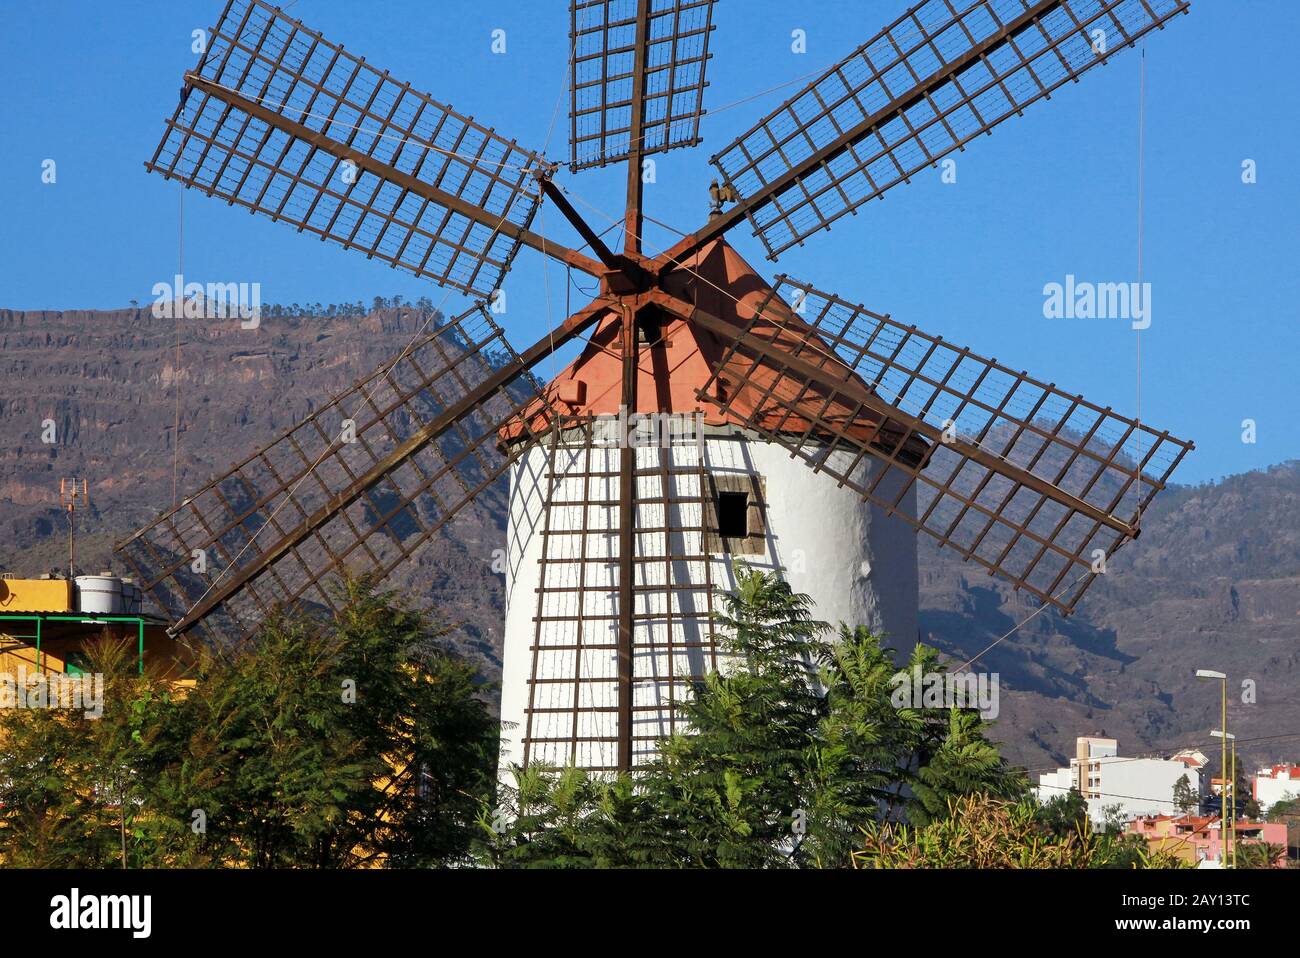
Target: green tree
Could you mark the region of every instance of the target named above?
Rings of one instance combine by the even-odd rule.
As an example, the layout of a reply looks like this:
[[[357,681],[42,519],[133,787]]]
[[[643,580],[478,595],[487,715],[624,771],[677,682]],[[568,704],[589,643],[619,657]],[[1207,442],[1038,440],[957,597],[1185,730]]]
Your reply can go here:
[[[723,635],[721,670],[702,679],[681,707],[686,730],[661,742],[657,759],[637,769],[635,780],[595,781],[577,771],[516,770],[514,787],[503,790],[503,808],[483,817],[483,858],[496,864],[521,866],[618,864],[669,867],[847,867],[865,822],[904,815],[921,822],[946,814],[950,798],[973,793],[1018,796],[1024,793],[1024,778],[1007,766],[984,736],[985,726],[974,713],[938,708],[897,708],[890,699],[897,670],[890,650],[865,629],[842,628],[837,643],[825,641],[827,626],[812,619],[810,598],[793,592],[783,578],[736,565],[737,591],[725,597],[717,623]],[[918,645],[909,663],[930,672],[942,670],[936,652]],[[559,823],[560,835],[548,835],[549,823]]]
[[[1287,796],[1271,805],[1265,820],[1271,822],[1289,822],[1300,818],[1300,797],[1293,797]]]
[[[341,607],[332,629],[340,650],[334,667],[335,688],[355,692],[344,712],[344,727],[366,758],[364,784],[347,795],[348,816],[318,845],[319,863],[325,866],[378,862],[405,867],[440,865],[466,860],[483,799],[491,794],[498,741],[498,724],[481,697],[476,669],[447,649],[448,628],[439,625],[426,613],[404,607],[393,593],[378,592],[367,579],[345,584]]]
[[[1089,826],[1089,811],[1086,801],[1078,790],[1070,789],[1050,798],[1039,806],[1036,819],[1054,835],[1061,837],[1077,832]]]
[[[1294,859],[1300,850],[1300,798],[1287,797],[1270,806],[1266,820],[1270,822],[1278,822],[1285,823],[1287,827],[1287,845],[1290,853]]]
[[[95,771],[83,743],[90,730],[86,724],[61,712],[6,709],[0,715],[0,736],[5,744],[0,751],[0,857],[7,866],[45,868],[68,867],[106,867],[118,853],[118,829],[110,810],[97,792]]]
[[[652,819],[653,805],[636,794],[631,778],[623,775],[611,780],[598,779],[575,767],[556,769],[537,764],[514,769],[513,782],[501,787],[498,807],[482,810],[479,821],[482,837],[476,846],[480,863],[496,867],[533,868],[612,868],[663,865],[669,860],[654,853],[658,823]]]
[[[1122,803],[1112,803],[1102,807],[1102,823],[1101,828],[1104,835],[1111,837],[1115,837],[1123,834],[1129,820],[1128,814]]]
[[[167,750],[166,738],[172,734],[166,721],[153,721],[175,711],[169,688],[154,671],[139,675],[133,644],[107,635],[86,646],[86,673],[102,677],[102,711],[91,707],[0,709],[0,860],[17,867],[134,867],[152,862],[146,850],[141,847],[142,822],[153,812],[149,773],[156,765],[159,753]]]
[[[827,714],[827,698],[818,681],[820,669],[831,661],[831,649],[822,637],[828,627],[812,618],[810,597],[794,592],[783,578],[737,566],[737,590],[724,596],[717,625],[725,637],[722,650],[725,669],[708,675],[681,709],[688,730],[663,741],[658,758],[637,782],[645,797],[667,822],[672,843],[657,844],[673,861],[696,867],[757,867],[787,864],[800,829],[807,827],[809,751],[817,745],[819,726]]]
[[[185,756],[169,768],[165,788],[181,802],[170,810],[175,818],[200,816],[203,827],[195,836],[196,849],[207,861],[263,868],[311,863],[317,844],[346,822],[346,797],[365,787],[370,767],[358,741],[349,731],[347,706],[342,700],[336,668],[343,649],[336,636],[319,633],[308,620],[277,615],[227,660],[206,656],[198,671],[196,686],[184,703],[192,728]]]
[[[1260,869],[1276,867],[1278,863],[1285,861],[1287,853],[1287,849],[1285,845],[1256,841],[1238,843],[1236,850],[1238,868]]]
[[[170,683],[153,674],[137,675],[134,655],[121,643],[92,650],[88,669],[107,675],[104,716],[95,722],[70,712],[6,710],[0,716],[0,857],[12,865],[86,867],[205,866],[285,867],[436,866],[467,862],[480,807],[490,793],[498,732],[473,668],[445,649],[446,629],[363,581],[346,584],[336,619],[275,616],[249,641],[227,654],[202,654],[193,688],[179,696]]]
[[[1199,805],[1199,796],[1191,787],[1189,778],[1187,774],[1183,774],[1175,783],[1172,796],[1174,804],[1184,815]]]
[[[1235,796],[1235,805],[1237,817],[1254,820],[1259,818],[1261,813],[1260,807],[1253,795],[1254,789],[1251,775],[1247,770],[1246,765],[1239,759],[1236,765],[1233,792]]]
[[[658,759],[639,768],[635,783],[625,777],[602,783],[577,770],[516,769],[514,787],[503,791],[505,827],[491,832],[484,858],[503,865],[546,866],[629,864],[666,867],[753,867],[788,864],[794,819],[801,808],[806,756],[824,712],[825,698],[817,683],[817,669],[830,653],[819,637],[827,626],[811,619],[809,598],[792,592],[785,580],[737,567],[737,592],[724,597],[718,624],[727,636],[721,651],[727,667],[704,678],[680,708],[689,732],[662,740]]]
[[[475,683],[475,670],[444,648],[445,632],[427,614],[404,607],[392,593],[381,593],[365,580],[346,583],[335,620],[275,617],[228,662],[209,658],[186,705],[193,715],[187,758],[171,769],[170,787],[185,809],[203,809],[207,828],[197,841],[208,859],[261,867],[429,866],[466,860],[480,805],[491,790],[490,770],[496,749],[496,727]]]

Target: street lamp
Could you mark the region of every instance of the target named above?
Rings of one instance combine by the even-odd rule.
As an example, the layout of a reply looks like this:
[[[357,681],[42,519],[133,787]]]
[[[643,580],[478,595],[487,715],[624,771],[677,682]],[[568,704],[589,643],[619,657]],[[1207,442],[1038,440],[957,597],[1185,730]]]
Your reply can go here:
[[[1227,724],[1226,718],[1227,714],[1227,675],[1223,672],[1212,670],[1198,669],[1195,674],[1197,679],[1203,681],[1220,681],[1222,690],[1221,728],[1226,730]],[[1224,777],[1224,786],[1221,792],[1220,808],[1221,812],[1221,840],[1224,835],[1223,831],[1224,811],[1226,811],[1227,793],[1228,744],[1226,739],[1222,739],[1221,756],[1221,773]]]
[[[1237,865],[1236,851],[1237,847],[1236,836],[1236,807],[1235,796],[1236,784],[1235,735],[1221,730],[1212,730],[1211,735],[1227,742],[1231,742],[1231,771],[1228,779],[1231,783],[1232,794],[1230,807],[1229,830],[1229,847],[1231,851],[1231,867],[1236,869]]]

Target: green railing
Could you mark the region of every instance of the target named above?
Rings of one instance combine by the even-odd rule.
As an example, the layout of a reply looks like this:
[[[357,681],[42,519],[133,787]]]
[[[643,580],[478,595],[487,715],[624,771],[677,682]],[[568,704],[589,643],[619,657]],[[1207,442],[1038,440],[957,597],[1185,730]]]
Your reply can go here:
[[[41,659],[42,623],[55,621],[88,624],[133,623],[137,626],[138,640],[138,672],[143,675],[144,667],[144,632],[145,620],[139,616],[125,616],[85,613],[79,614],[24,615],[0,614],[0,622],[9,621],[24,621],[35,622],[35,635],[12,635],[14,639],[34,640],[36,653],[36,667],[39,673],[41,669]]]

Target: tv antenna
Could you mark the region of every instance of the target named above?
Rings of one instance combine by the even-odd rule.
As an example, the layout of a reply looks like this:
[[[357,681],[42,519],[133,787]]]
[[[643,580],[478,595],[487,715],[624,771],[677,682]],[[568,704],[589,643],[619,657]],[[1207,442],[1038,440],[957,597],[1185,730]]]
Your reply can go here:
[[[69,528],[69,582],[75,578],[75,512],[79,503],[82,508],[88,507],[88,488],[86,479],[80,479],[74,478],[60,480],[60,504],[67,516]]]

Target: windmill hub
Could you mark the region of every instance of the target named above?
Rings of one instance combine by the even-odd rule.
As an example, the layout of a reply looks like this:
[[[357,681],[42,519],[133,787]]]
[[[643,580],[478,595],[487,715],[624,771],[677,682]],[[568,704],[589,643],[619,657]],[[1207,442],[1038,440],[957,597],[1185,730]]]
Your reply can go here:
[[[609,296],[620,297],[636,296],[656,287],[660,278],[660,270],[649,260],[637,253],[628,252],[611,257],[612,267],[605,270],[600,277],[602,293]]]

